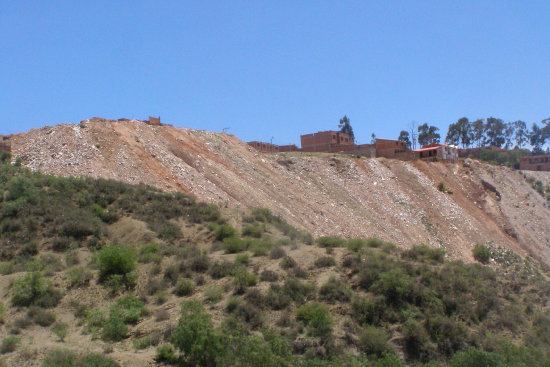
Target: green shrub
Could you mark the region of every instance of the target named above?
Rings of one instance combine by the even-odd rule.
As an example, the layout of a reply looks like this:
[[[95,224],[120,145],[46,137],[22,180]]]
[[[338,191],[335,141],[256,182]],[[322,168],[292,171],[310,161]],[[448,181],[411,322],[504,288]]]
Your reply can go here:
[[[80,365],[81,361],[81,357],[75,352],[63,349],[56,349],[53,351],[48,353],[43,360],[42,367],[75,367]]]
[[[247,265],[250,263],[250,259],[249,255],[245,253],[246,254],[238,254],[235,258],[235,264],[240,265]]]
[[[247,324],[251,329],[256,329],[262,326],[264,321],[264,318],[259,308],[252,304],[247,302],[248,303],[237,302],[236,305],[231,305],[230,309],[233,308],[231,312],[236,319],[242,322]]]
[[[0,163],[5,164],[10,162],[11,160],[11,153],[7,151],[1,151],[0,154]]]
[[[20,342],[19,338],[15,336],[12,336],[4,338],[0,344],[0,354],[5,354],[10,353],[16,350],[17,347]]]
[[[254,274],[250,273],[244,268],[239,267],[235,270],[233,275],[234,277],[235,293],[242,294],[248,287],[256,285],[258,277]]]
[[[62,226],[60,231],[60,235],[67,237],[72,237],[78,240],[81,240],[91,235],[95,235],[99,234],[100,226],[98,222],[89,217],[83,216],[81,217],[67,220]]]
[[[468,339],[468,331],[466,325],[461,322],[457,322],[445,316],[433,316],[428,318],[426,324],[426,330],[438,346],[438,351],[442,354],[449,356],[465,347]]]
[[[375,367],[403,367],[403,362],[396,356],[392,354],[386,353],[381,358],[377,359]],[[431,367],[435,367],[437,366],[433,366]],[[427,367],[429,366],[424,366]]]
[[[280,247],[276,247],[272,249],[269,254],[270,259],[279,259],[285,256],[286,256],[286,254],[285,250]]]
[[[106,319],[105,312],[100,309],[90,309],[92,310],[87,310],[85,315],[87,326],[88,331],[95,334],[97,332],[102,328],[104,324]]]
[[[280,265],[282,269],[289,269],[294,268],[298,266],[297,262],[292,258],[290,256],[286,256],[280,261]]]
[[[488,247],[484,245],[480,244],[479,244],[474,247],[474,248],[472,252],[473,255],[476,260],[480,262],[485,264],[488,263],[491,257],[491,253]]]
[[[222,225],[213,225],[212,229],[215,235],[216,240],[221,241],[222,241],[227,238],[236,237],[237,233],[236,229],[230,226],[225,224],[220,224]]]
[[[403,272],[400,268],[395,268],[383,273],[379,275],[379,279],[372,285],[371,290],[384,295],[389,303],[393,305],[399,305],[407,298],[410,287],[410,279],[408,275]]]
[[[154,243],[149,243],[139,248],[137,260],[141,263],[149,263],[153,262],[158,263],[162,260],[162,256],[160,252],[160,249],[158,245]]]
[[[455,354],[451,360],[450,366],[453,367],[505,367],[504,361],[502,357],[494,353],[486,352],[482,350],[472,348],[466,351],[462,351]]]
[[[326,248],[342,247],[344,245],[345,241],[345,240],[339,237],[329,236],[325,236],[317,239],[316,241],[319,247]]]
[[[243,236],[253,237],[257,238],[261,238],[265,230],[265,228],[264,227],[257,224],[250,224],[244,227],[242,232]]]
[[[296,311],[297,319],[304,322],[310,328],[310,333],[314,336],[327,336],[331,333],[332,325],[332,318],[328,309],[325,305],[314,302],[310,302],[299,307]]]
[[[63,349],[56,349],[55,351],[49,352],[43,360],[42,367],[121,367],[118,363],[111,359],[98,354],[93,353],[85,356],[81,356],[75,352]]]
[[[186,278],[179,278],[178,282],[176,284],[174,291],[175,294],[181,297],[182,296],[189,296],[193,293],[196,286],[196,284],[193,280]]]
[[[136,257],[134,249],[128,246],[113,245],[111,246],[107,246],[98,251],[97,257],[99,272],[99,278],[100,282],[105,282],[114,276],[118,276],[121,281],[129,287],[133,287],[132,275],[131,273],[135,271],[136,265],[135,263]]]
[[[224,321],[222,328],[223,335],[226,339],[226,346],[225,353],[218,357],[217,365],[224,366],[243,366],[282,367],[289,367],[293,362],[289,351],[289,347],[282,338],[275,336],[271,336],[267,333],[268,336],[252,335],[243,331],[241,326],[236,322],[229,318]]]
[[[226,253],[238,253],[244,251],[248,248],[248,242],[240,238],[236,237],[227,237],[229,238],[224,238],[223,243],[223,247]]]
[[[366,241],[366,246],[370,248],[378,248],[383,247],[385,243],[381,240],[377,238],[368,238]]]
[[[62,297],[61,293],[52,286],[50,282],[42,278],[41,274],[38,272],[33,272],[31,273],[27,273],[24,278],[17,280],[14,284],[12,291],[12,303],[16,306],[28,306],[35,305],[49,308],[57,305]]]
[[[267,240],[261,239],[252,239],[249,243],[248,250],[252,252],[254,256],[266,256],[273,247],[274,245],[273,243]]]
[[[435,249],[429,247],[425,245],[418,246],[414,246],[410,249],[403,252],[403,257],[408,258],[413,260],[428,261],[436,263],[443,263],[445,256],[445,249],[441,248]]]
[[[60,322],[58,322],[53,325],[52,329],[51,329],[53,334],[57,336],[61,342],[64,342],[64,340],[67,334],[68,329],[68,325],[64,323]]]
[[[31,306],[28,311],[27,314],[33,321],[35,324],[45,327],[49,326],[55,322],[57,316],[53,312],[45,310],[39,307],[35,306]]]
[[[227,261],[224,261],[224,262],[212,264],[208,272],[212,277],[214,279],[220,279],[230,275],[233,271],[234,267],[234,264]]]
[[[343,302],[347,302],[350,300],[352,293],[347,284],[342,281],[337,279],[333,275],[327,282],[320,287],[319,292],[320,299],[329,302],[334,302],[338,301]]]
[[[381,329],[377,328],[373,326],[366,326],[359,334],[359,344],[361,351],[369,355],[373,354],[379,356],[381,356],[389,350],[388,343],[388,337],[385,331]]]
[[[318,268],[328,267],[335,266],[336,264],[336,262],[334,258],[330,256],[322,256],[324,257],[317,258],[314,263],[314,265]]]
[[[287,293],[283,287],[277,284],[271,284],[270,288],[266,295],[266,299],[267,303],[272,309],[276,310],[280,310],[284,309],[288,307],[292,301],[291,296]]]
[[[145,336],[140,338],[134,339],[132,343],[134,348],[137,350],[140,350],[148,348],[150,346],[154,345],[155,341],[151,335],[147,335]]]
[[[221,299],[223,295],[223,288],[215,286],[211,286],[211,287],[206,288],[203,293],[204,298],[205,302],[210,303],[218,303]]]
[[[181,352],[182,356],[188,363],[203,366],[215,366],[217,357],[223,353],[223,346],[221,337],[213,327],[210,315],[204,309],[200,302],[196,301],[187,301],[182,303],[181,310],[181,317],[177,326],[170,337],[170,342]]]
[[[288,278],[285,282],[283,286],[283,292],[287,295],[293,300],[299,304],[303,303],[314,296],[315,290],[312,284],[308,282],[304,282],[299,280],[295,278]]]
[[[193,271],[198,273],[202,273],[206,272],[209,268],[210,266],[210,261],[209,257],[205,254],[198,254],[198,255],[191,257],[187,263],[188,267]]]
[[[358,252],[362,249],[367,246],[367,242],[365,239],[357,238],[352,238],[347,241],[347,246],[350,251],[354,252]]]
[[[386,306],[381,304],[382,302],[381,300],[377,300],[373,298],[369,298],[361,296],[356,296],[352,299],[351,306],[351,310],[353,318],[361,325],[369,324],[378,325],[381,318],[384,313]]]
[[[419,359],[423,361],[428,361],[432,356],[434,347],[430,344],[428,335],[424,327],[417,321],[410,319],[403,325],[403,338],[404,348],[409,358],[415,359]]]
[[[104,341],[108,341],[117,342],[122,340],[126,338],[128,329],[124,321],[121,311],[112,307],[109,313],[109,317],[103,322],[102,327],[102,332],[101,336]]]
[[[83,287],[88,285],[93,276],[91,272],[87,268],[83,267],[72,267],[67,273],[67,278],[69,282],[69,287]]]
[[[156,352],[156,358],[155,356],[156,361],[161,362],[170,363],[168,364],[175,362],[177,358],[174,348],[169,344],[163,344],[159,346],[158,345]]]
[[[276,272],[268,270],[265,270],[260,273],[260,279],[261,281],[274,282],[278,280],[279,278],[278,274]]]
[[[145,306],[143,302],[133,295],[128,295],[117,299],[114,304],[111,308],[111,311],[116,310],[115,313],[121,317],[124,323],[136,324],[142,316],[146,313]]]
[[[88,355],[83,358],[81,366],[84,367],[120,367],[120,365],[112,359],[99,354],[93,353]]]

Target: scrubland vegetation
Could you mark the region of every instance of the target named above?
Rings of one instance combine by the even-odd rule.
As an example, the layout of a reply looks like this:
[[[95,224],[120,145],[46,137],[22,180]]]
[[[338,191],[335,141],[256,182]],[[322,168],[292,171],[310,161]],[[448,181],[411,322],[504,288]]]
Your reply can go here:
[[[182,193],[163,193],[150,187],[127,185],[116,181],[48,176],[10,165],[6,159],[0,166],[0,246],[0,272],[11,280],[5,291],[9,296],[0,308],[2,323],[1,358],[20,361],[34,355],[17,352],[31,345],[32,330],[50,329],[54,347],[38,354],[41,366],[119,366],[115,356],[120,345],[148,352],[158,365],[195,366],[448,366],[453,367],[486,366],[550,366],[550,287],[545,270],[516,256],[506,257],[481,243],[472,250],[477,263],[467,264],[447,258],[445,250],[416,245],[405,251],[378,239],[313,238],[264,209],[256,208],[234,218],[224,218],[216,206],[197,202]],[[147,234],[130,243],[117,243],[113,230],[124,217],[145,224]],[[104,344],[104,354],[77,352],[63,345],[73,337]],[[91,305],[72,295],[92,291],[104,298]],[[61,319],[59,309],[71,308],[71,319]],[[134,332],[145,322],[148,326],[146,334]],[[177,315],[168,311],[167,304],[176,304]]]

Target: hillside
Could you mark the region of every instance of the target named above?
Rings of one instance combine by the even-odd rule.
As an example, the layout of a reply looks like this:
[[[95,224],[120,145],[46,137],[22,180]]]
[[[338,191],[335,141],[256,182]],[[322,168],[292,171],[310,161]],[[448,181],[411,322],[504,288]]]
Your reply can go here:
[[[542,182],[545,189],[550,182],[550,173],[520,172],[475,161],[453,164],[437,162],[403,162],[394,160],[357,158],[324,154],[260,154],[232,135],[166,126],[152,126],[136,121],[117,121],[94,118],[75,125],[65,124],[33,130],[16,136],[13,140],[13,156],[21,158],[23,165],[32,169],[54,174],[111,178],[134,184],[143,183],[152,185],[164,190],[193,194],[199,199],[233,209],[256,207],[265,207],[282,216],[291,224],[309,231],[314,235],[341,235],[347,237],[377,237],[404,247],[421,244],[445,248],[452,257],[470,261],[472,247],[479,243],[494,243],[535,258],[550,266],[550,214],[545,199],[534,190],[528,180],[532,177]],[[441,181],[453,194],[441,192],[438,188]]]
[[[389,367],[417,366],[432,367],[546,367],[550,366],[550,285],[547,271],[531,260],[524,261],[513,252],[497,246],[476,246],[476,263],[467,264],[447,258],[444,250],[410,245],[407,251],[380,239],[313,238],[309,233],[296,229],[264,208],[245,209],[240,217],[224,215],[216,205],[207,204],[182,193],[166,193],[144,185],[135,186],[111,180],[49,176],[9,163],[3,153],[0,160],[0,296],[0,366],[85,367],[206,366],[277,367],[281,366],[322,367],[336,366]]]

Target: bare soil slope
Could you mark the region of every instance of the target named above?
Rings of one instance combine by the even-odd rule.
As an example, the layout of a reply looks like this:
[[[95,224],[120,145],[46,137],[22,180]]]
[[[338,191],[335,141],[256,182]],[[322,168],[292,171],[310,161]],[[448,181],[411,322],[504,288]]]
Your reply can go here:
[[[37,129],[15,136],[12,145],[13,155],[22,159],[23,164],[35,170],[62,175],[84,175],[116,179],[131,183],[145,183],[167,190],[179,190],[196,195],[200,199],[231,208],[259,206],[268,208],[294,225],[309,230],[315,235],[374,236],[406,247],[421,243],[445,247],[450,255],[468,261],[474,244],[492,242],[510,248],[524,255],[528,254],[550,266],[550,212],[543,197],[534,191],[521,172],[469,160],[465,163],[403,162],[395,160],[356,158],[324,154],[285,153],[279,154],[262,154],[249,147],[235,136],[169,126],[151,126],[138,121],[118,121],[95,118],[76,124],[65,124]],[[550,182],[550,173],[524,173],[542,180],[545,186]],[[438,191],[440,181],[454,194]]]

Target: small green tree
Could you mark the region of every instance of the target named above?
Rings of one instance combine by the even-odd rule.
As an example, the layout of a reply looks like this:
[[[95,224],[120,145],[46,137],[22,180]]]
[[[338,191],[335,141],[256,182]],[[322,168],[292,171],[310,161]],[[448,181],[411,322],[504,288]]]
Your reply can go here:
[[[25,277],[15,282],[12,292],[12,303],[16,306],[27,306],[36,305],[44,307],[52,307],[56,306],[62,296],[60,292],[52,286],[50,282],[42,278],[40,272],[33,272],[25,274]]]
[[[399,141],[406,143],[406,144],[409,148],[411,146],[410,135],[408,131],[402,130],[398,138]]]
[[[504,361],[502,357],[494,353],[486,352],[482,350],[472,348],[465,351],[459,352],[454,355],[449,366],[454,367],[496,367],[505,366]]]
[[[330,335],[332,327],[332,318],[328,309],[325,305],[315,302],[311,302],[299,307],[296,312],[297,319],[304,322],[310,329],[311,334],[314,336],[326,336]]]
[[[194,300],[182,303],[180,320],[170,339],[171,343],[180,351],[187,362],[193,365],[198,365],[206,367],[211,367],[216,366],[216,358],[223,354],[223,346],[221,338],[219,334],[213,327],[211,317],[205,310],[200,302]]]
[[[344,117],[340,119],[338,127],[339,127],[340,131],[340,132],[348,134],[353,142],[355,141],[353,129],[350,123],[349,119],[345,114]]]
[[[485,264],[489,262],[491,255],[489,248],[486,246],[481,244],[477,244],[474,248],[472,252],[475,259],[480,262]]]
[[[121,276],[127,285],[131,286],[132,275],[129,274],[134,271],[136,267],[136,255],[134,249],[128,246],[116,245],[103,247],[97,254],[99,273],[99,280],[102,282],[106,282],[113,276]]]

